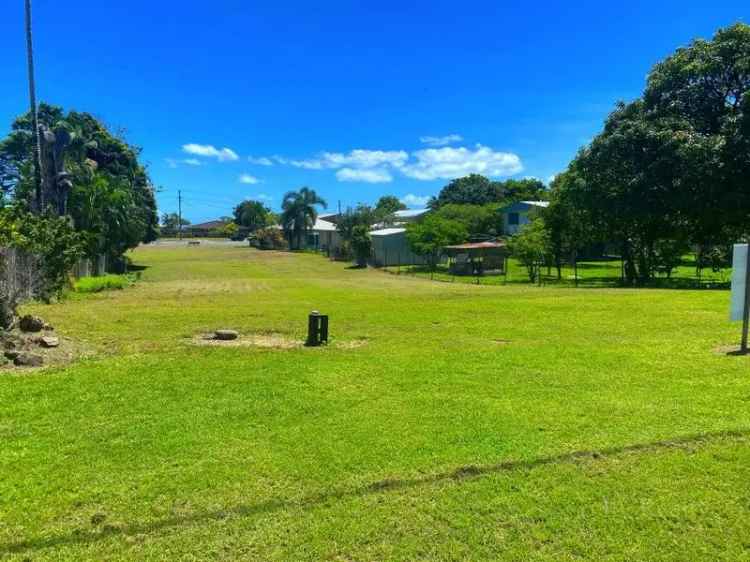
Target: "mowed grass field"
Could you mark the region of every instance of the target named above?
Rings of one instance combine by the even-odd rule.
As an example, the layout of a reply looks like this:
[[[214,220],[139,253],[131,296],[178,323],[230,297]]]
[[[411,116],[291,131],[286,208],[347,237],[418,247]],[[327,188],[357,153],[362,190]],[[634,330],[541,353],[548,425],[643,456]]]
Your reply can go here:
[[[262,252],[243,247],[153,247],[134,251],[133,261],[146,267],[139,282],[124,290],[72,296],[62,304],[26,307],[50,320],[61,334],[91,346],[98,357],[53,370],[0,375],[0,559],[23,560],[736,560],[750,559],[750,359],[715,351],[738,340],[739,327],[728,322],[728,292],[455,285],[346,267],[314,255]],[[326,349],[193,346],[192,337],[223,326],[247,334],[281,334],[290,339],[303,339],[307,314],[314,308],[330,314],[332,342]]]

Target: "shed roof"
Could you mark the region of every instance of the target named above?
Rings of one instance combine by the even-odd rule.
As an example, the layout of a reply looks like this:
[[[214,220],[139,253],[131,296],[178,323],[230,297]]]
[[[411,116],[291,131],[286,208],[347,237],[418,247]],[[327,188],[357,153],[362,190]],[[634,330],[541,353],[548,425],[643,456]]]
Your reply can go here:
[[[370,236],[386,236],[398,234],[406,232],[406,228],[385,228],[387,229],[374,230],[370,231]]]
[[[500,242],[493,242],[485,241],[487,242],[469,243],[455,245],[445,246],[446,249],[458,249],[460,250],[465,249],[483,249],[500,248],[504,248],[507,244]]]

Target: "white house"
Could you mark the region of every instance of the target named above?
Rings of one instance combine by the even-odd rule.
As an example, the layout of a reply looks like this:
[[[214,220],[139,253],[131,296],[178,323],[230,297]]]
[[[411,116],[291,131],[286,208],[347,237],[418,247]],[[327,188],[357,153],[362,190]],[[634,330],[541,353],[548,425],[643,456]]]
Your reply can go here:
[[[327,221],[318,216],[312,228],[307,235],[307,247],[327,252],[332,255],[335,255],[341,247],[341,238],[334,223]]]
[[[535,213],[539,212],[540,209],[549,207],[549,201],[520,201],[507,207],[502,210],[503,220],[503,230],[505,235],[512,235],[517,233],[523,225],[528,224],[532,219]]]

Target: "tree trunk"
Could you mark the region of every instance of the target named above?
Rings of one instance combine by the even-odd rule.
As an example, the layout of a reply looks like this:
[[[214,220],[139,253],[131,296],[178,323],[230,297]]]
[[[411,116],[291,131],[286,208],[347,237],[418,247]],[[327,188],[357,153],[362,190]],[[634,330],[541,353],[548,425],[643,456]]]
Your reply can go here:
[[[42,191],[41,146],[35,86],[33,47],[32,22],[32,11],[31,0],[25,0],[25,28],[27,48],[27,65],[30,107],[32,120],[33,132],[33,159],[35,198],[33,206],[34,210],[40,214],[43,210]]]

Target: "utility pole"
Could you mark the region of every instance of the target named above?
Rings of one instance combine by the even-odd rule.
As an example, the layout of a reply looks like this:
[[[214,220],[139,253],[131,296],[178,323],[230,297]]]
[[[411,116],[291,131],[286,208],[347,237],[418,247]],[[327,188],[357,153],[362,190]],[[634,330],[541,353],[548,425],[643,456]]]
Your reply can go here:
[[[33,160],[35,195],[35,202],[36,212],[41,213],[43,210],[42,193],[41,148],[35,85],[33,51],[32,24],[32,13],[31,0],[25,0],[25,26],[27,49],[27,62],[29,93],[33,132]]]
[[[181,190],[178,190],[178,239],[182,241],[182,216],[181,205],[182,201],[181,194]]]

